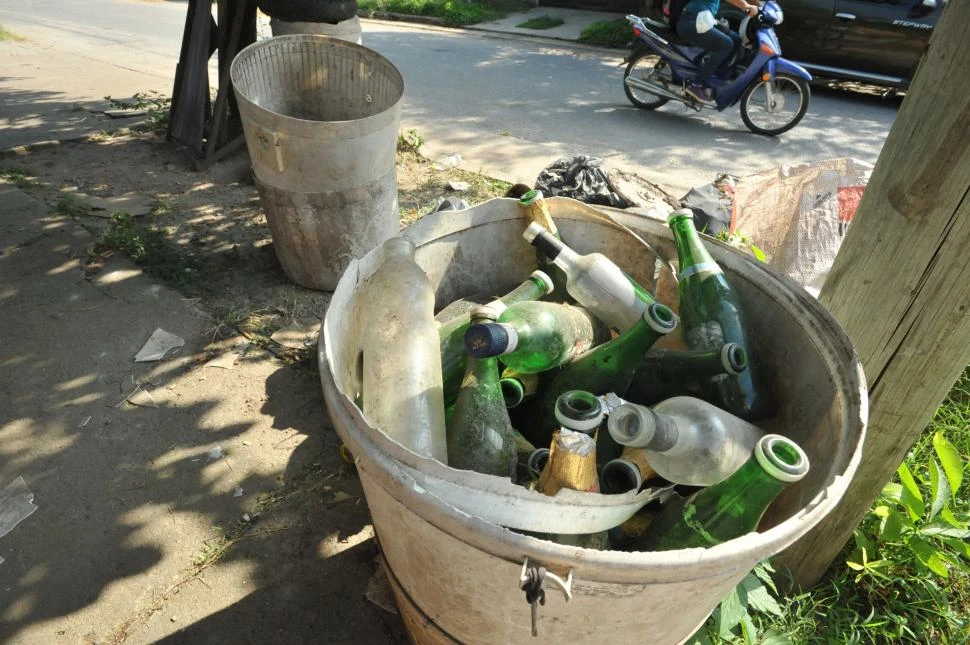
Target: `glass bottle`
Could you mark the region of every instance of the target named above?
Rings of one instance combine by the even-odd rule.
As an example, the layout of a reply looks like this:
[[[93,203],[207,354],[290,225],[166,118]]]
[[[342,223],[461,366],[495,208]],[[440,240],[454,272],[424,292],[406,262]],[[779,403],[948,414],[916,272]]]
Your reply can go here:
[[[540,225],[554,237],[561,240],[560,235],[555,222],[552,217],[542,192],[538,190],[531,190],[520,196],[519,205],[527,219]],[[553,278],[554,288],[550,295],[552,300],[556,302],[565,302],[569,299],[565,288],[566,282],[566,275],[561,268],[555,265],[552,261],[537,250],[537,259],[539,268],[549,274]]]
[[[721,348],[724,343],[733,342],[739,344],[747,353],[748,369],[737,375],[722,374],[704,379],[702,386],[708,390],[707,399],[719,398],[719,406],[742,418],[754,420],[771,415],[774,407],[760,374],[758,365],[746,336],[741,306],[735,292],[726,279],[722,270],[705,247],[694,225],[691,210],[683,209],[671,212],[667,222],[673,232],[679,258],[679,277],[678,288],[681,318],[688,347],[694,350],[711,350]]]
[[[515,476],[517,460],[516,437],[507,411],[499,382],[499,370],[496,357],[480,359],[469,358],[447,432],[448,464],[455,468],[511,478]],[[472,324],[496,320],[496,311],[485,304],[473,309],[471,314]]]
[[[622,332],[631,328],[641,319],[644,309],[649,305],[638,296],[638,292],[647,293],[642,287],[635,287],[628,276],[604,254],[596,253],[581,255],[547,232],[539,223],[531,223],[524,233],[523,237],[563,270],[566,276],[566,290],[581,305],[589,310],[608,325]]]
[[[747,355],[742,347],[736,343],[726,343],[718,349],[685,351],[666,349],[653,349],[648,352],[637,370],[627,392],[627,398],[634,402],[652,404],[663,399],[678,395],[689,395],[705,397],[706,389],[702,392],[700,384],[706,378],[722,374],[735,376],[747,369]]]
[[[506,407],[510,409],[516,407],[529,398],[535,395],[538,389],[540,379],[538,374],[520,373],[507,368],[501,373],[500,384]]]
[[[677,396],[665,400],[651,407],[630,403],[622,405],[613,411],[608,420],[608,431],[619,444],[644,449],[650,464],[659,475],[672,483],[697,486],[708,486],[723,480],[732,474],[750,457],[753,447],[765,433],[757,427],[699,398],[683,396]]]
[[[415,246],[407,237],[395,236],[383,243],[381,265],[362,283],[360,297],[363,309],[363,319],[370,321],[363,331],[362,410],[365,416],[392,438],[416,453],[447,463],[446,435],[439,346],[433,318],[434,294],[428,277],[414,259]]]
[[[451,319],[438,328],[443,376],[444,400],[451,402],[457,394],[465,371],[467,355],[464,344],[464,336],[471,323],[469,314],[463,314]],[[510,292],[487,304],[499,313],[507,306],[524,301],[536,300],[552,292],[553,284],[547,273],[536,270],[527,279]]]
[[[604,494],[621,494],[633,490],[640,490],[646,482],[657,476],[656,472],[649,463],[644,450],[630,447],[625,447],[619,456],[606,462],[602,467],[600,477],[601,489]]]
[[[794,442],[780,435],[770,434],[761,438],[755,446],[753,454],[742,467],[726,480],[701,490],[686,498],[672,500],[659,512],[643,535],[633,543],[632,550],[666,550],[713,546],[756,530],[761,519],[768,507],[787,486],[802,479],[809,470],[809,461],[803,450]]]
[[[497,322],[469,326],[465,336],[465,348],[469,355],[478,358],[497,356],[502,364],[519,373],[538,373],[565,363],[610,338],[609,330],[584,308],[558,303],[533,301],[516,303],[503,310]]]
[[[546,387],[541,395],[534,399],[534,422],[530,432],[537,433],[533,440],[538,445],[542,444],[541,437],[548,437],[556,426],[555,411],[556,402],[560,395],[571,390],[584,390],[597,395],[613,393],[623,397],[644,354],[659,337],[671,331],[676,325],[675,316],[667,306],[655,302],[646,308],[637,324],[613,339],[596,347],[563,366]]]

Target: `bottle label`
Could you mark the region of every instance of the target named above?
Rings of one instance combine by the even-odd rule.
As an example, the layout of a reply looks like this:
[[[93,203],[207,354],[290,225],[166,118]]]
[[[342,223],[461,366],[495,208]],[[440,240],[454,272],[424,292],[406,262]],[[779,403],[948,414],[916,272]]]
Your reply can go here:
[[[704,274],[709,275],[721,274],[723,271],[718,264],[711,262],[703,262],[689,266],[679,273],[679,280],[683,280],[694,275]]]
[[[720,349],[725,342],[723,330],[719,322],[713,320],[704,322],[685,331],[685,338],[689,347],[693,349]]]

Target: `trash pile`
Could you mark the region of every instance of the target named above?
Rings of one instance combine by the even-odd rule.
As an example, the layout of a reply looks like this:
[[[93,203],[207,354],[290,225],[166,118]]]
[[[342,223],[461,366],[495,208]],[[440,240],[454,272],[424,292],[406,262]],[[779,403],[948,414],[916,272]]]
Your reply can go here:
[[[562,239],[541,192],[531,190],[518,200],[523,216],[523,239],[535,249],[538,268],[502,297],[478,294],[450,303],[435,315],[432,285],[414,258],[414,243],[400,235],[383,244],[380,267],[359,286],[364,320],[372,321],[363,331],[362,382],[357,403],[367,418],[403,446],[454,468],[502,477],[549,497],[566,488],[602,498],[656,489],[633,515],[609,530],[579,535],[564,525],[562,533],[520,531],[550,541],[589,548],[642,551],[712,546],[756,530],[761,517],[782,490],[808,473],[808,458],[798,445],[782,435],[768,434],[755,424],[777,412],[772,390],[759,364],[757,349],[747,336],[741,304],[725,275],[705,247],[689,209],[672,211],[667,219],[678,251],[677,297],[662,303],[602,253],[579,254]]]

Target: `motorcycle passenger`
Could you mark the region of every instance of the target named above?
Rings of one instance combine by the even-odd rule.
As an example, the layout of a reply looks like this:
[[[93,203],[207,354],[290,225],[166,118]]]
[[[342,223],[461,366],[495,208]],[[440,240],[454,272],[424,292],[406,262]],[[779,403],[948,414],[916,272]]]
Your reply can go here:
[[[727,69],[721,69],[729,60],[733,51],[740,48],[740,35],[719,25],[715,17],[719,9],[720,0],[688,0],[676,22],[675,30],[679,37],[689,44],[707,51],[707,57],[699,67],[695,78],[686,88],[687,93],[699,101],[708,102],[712,101],[712,91],[706,84],[711,75],[725,73]],[[759,10],[758,4],[752,4],[744,0],[726,0],[750,16],[756,16]]]

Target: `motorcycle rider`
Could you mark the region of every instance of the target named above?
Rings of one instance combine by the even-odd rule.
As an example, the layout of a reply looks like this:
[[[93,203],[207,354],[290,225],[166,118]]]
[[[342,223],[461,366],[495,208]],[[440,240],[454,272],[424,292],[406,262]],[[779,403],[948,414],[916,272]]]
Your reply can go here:
[[[719,25],[715,17],[719,9],[720,0],[688,0],[676,22],[675,30],[679,37],[689,44],[706,50],[707,56],[698,69],[696,77],[687,85],[686,92],[701,102],[713,101],[712,90],[707,85],[708,80],[713,74],[725,72],[721,67],[727,62],[733,52],[740,48],[740,35]],[[756,16],[759,10],[758,5],[749,3],[745,0],[726,0],[731,4],[739,8],[749,16]]]

